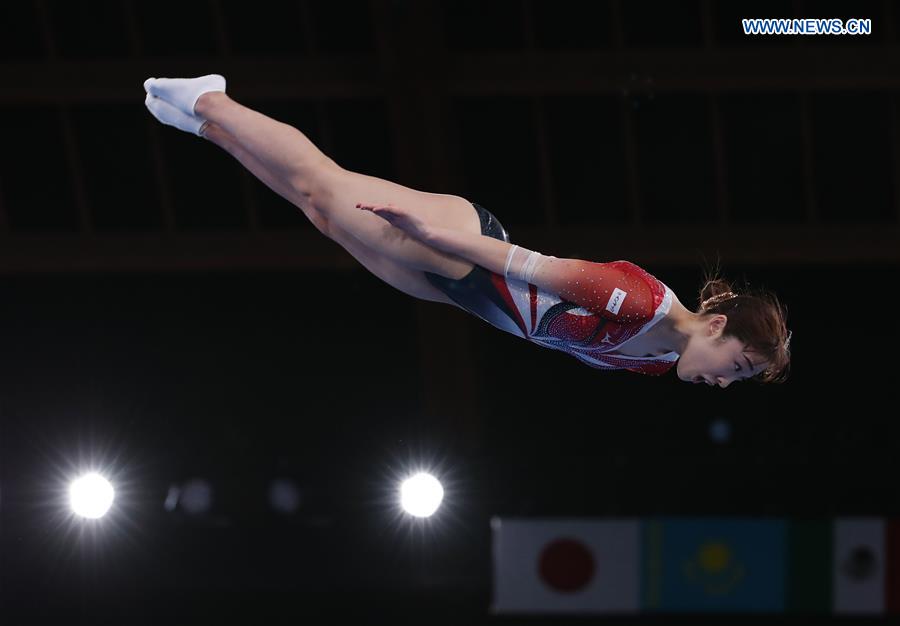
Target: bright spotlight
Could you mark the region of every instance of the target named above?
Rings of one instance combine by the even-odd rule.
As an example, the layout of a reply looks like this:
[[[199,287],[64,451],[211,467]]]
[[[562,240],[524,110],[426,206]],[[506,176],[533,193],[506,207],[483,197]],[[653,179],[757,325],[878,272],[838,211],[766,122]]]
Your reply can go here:
[[[444,491],[439,481],[429,474],[420,473],[403,482],[401,489],[401,505],[406,512],[416,517],[430,517],[441,503]]]
[[[110,509],[114,496],[114,490],[110,483],[101,476],[95,473],[91,473],[79,478],[72,483],[70,489],[70,503],[73,510],[77,515],[87,518],[95,519],[103,516]]]

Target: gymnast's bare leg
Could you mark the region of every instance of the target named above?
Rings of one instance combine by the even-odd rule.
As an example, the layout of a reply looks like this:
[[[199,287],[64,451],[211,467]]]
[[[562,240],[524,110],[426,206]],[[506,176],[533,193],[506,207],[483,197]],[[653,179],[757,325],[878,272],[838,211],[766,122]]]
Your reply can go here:
[[[422,271],[408,267],[388,256],[372,250],[350,234],[330,223],[325,216],[316,209],[311,202],[310,195],[299,192],[296,186],[282,179],[246,150],[230,135],[222,128],[214,124],[209,124],[202,135],[233,156],[263,183],[300,209],[320,232],[340,245],[368,270],[386,283],[407,294],[420,299],[457,305],[442,292],[426,281]]]
[[[430,295],[427,299],[453,303],[427,282],[422,272],[429,271],[451,278],[461,278],[474,267],[469,261],[433,248],[411,237],[373,213],[355,208],[358,203],[393,204],[419,212],[422,219],[432,226],[480,233],[480,221],[472,204],[459,196],[422,192],[382,179],[346,170],[324,154],[300,131],[241,105],[222,92],[209,92],[201,96],[195,107],[196,114],[209,122],[203,136],[229,151],[268,185],[300,207],[319,230],[353,252],[346,244],[352,239],[364,246],[374,258],[381,257],[392,261],[395,265],[382,267],[394,269],[397,265],[412,271],[405,276],[417,290]]]

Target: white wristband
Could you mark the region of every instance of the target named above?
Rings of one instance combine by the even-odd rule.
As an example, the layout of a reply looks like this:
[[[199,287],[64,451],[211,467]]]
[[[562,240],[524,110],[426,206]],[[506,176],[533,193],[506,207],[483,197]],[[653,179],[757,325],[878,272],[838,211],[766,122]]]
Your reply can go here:
[[[529,283],[533,283],[535,273],[545,260],[557,257],[543,255],[535,251],[528,250],[517,245],[512,245],[507,256],[504,272],[505,277],[524,281]]]
[[[514,244],[511,247],[508,254],[505,266],[504,275],[505,277],[509,277],[509,271],[511,262],[514,254],[516,250],[519,246]]]
[[[537,266],[543,255],[533,250],[529,255],[527,260],[523,269],[524,280],[529,283],[532,283],[535,270],[537,269]]]

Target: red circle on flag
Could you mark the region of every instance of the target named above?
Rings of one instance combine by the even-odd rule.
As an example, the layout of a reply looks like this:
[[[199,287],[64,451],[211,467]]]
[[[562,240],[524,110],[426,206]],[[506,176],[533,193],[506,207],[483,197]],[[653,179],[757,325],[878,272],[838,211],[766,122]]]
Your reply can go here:
[[[539,556],[539,570],[540,578],[554,590],[567,592],[576,591],[588,585],[594,576],[595,568],[595,563],[590,549],[581,542],[573,539],[558,539],[546,545]]]

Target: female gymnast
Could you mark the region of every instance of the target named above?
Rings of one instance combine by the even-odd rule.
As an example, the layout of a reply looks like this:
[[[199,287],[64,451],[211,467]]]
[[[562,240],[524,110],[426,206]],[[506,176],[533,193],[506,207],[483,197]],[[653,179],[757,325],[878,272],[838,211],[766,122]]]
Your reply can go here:
[[[781,383],[786,380],[790,363],[790,334],[785,325],[786,313],[772,293],[734,293],[728,282],[707,275],[696,313],[685,308],[667,285],[629,261],[598,262],[546,256],[510,243],[507,231],[491,212],[458,196],[417,191],[398,184],[344,169],[319,150],[302,132],[237,103],[225,93],[226,81],[222,75],[213,74],[189,79],[150,78],[145,81],[146,106],[159,121],[207,139],[227,151],[271,189],[298,207],[319,231],[339,244],[374,275],[413,297],[457,306],[501,329],[538,344],[568,353],[592,367],[661,375],[677,364],[677,375],[682,381],[725,387],[738,380]]]

